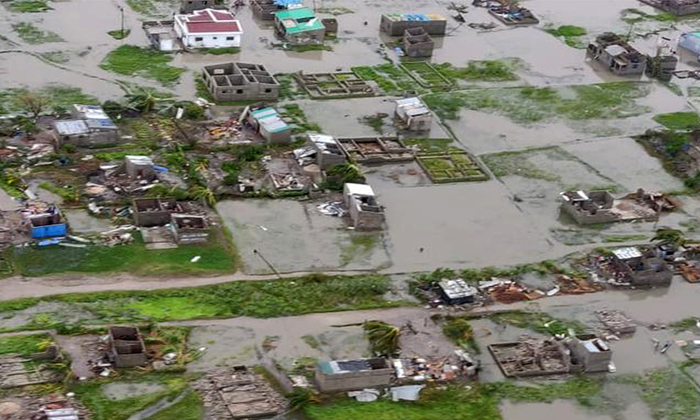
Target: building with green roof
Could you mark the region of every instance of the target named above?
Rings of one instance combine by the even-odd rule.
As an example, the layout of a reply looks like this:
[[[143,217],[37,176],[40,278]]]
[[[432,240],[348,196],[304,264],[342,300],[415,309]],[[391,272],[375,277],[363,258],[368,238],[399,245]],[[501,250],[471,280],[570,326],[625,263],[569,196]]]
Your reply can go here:
[[[293,45],[320,44],[324,41],[326,29],[320,18],[317,17],[311,9],[304,7],[300,8],[295,8],[279,11],[274,13],[274,21],[277,34],[288,42]]]

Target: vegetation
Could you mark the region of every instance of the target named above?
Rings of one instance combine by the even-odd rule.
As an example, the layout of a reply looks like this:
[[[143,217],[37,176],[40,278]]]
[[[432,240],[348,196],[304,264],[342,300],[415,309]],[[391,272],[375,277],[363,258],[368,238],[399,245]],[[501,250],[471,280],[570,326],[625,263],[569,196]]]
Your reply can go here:
[[[501,81],[514,81],[519,79],[513,72],[513,63],[502,60],[486,60],[482,61],[470,61],[466,67],[455,67],[448,63],[433,65],[441,74],[451,80],[484,81],[492,82]]]
[[[51,337],[47,334],[32,334],[30,335],[18,335],[14,336],[0,337],[0,355],[15,353],[25,356],[41,351],[46,347],[47,343],[51,343]]]
[[[418,93],[424,91],[408,73],[393,64],[385,64],[371,67],[369,66],[361,66],[350,68],[357,76],[366,81],[372,81],[376,83],[381,91],[388,94],[409,92]]]
[[[196,50],[197,53],[213,55],[239,54],[241,48],[235,47],[223,47],[221,48],[200,48]]]
[[[204,409],[202,401],[197,392],[192,391],[188,391],[188,393],[177,403],[167,408],[148,418],[147,420],[170,420],[174,419],[183,420],[202,420],[204,413]]]
[[[48,5],[47,0],[11,0],[5,2],[10,11],[20,13],[36,13],[45,12],[53,9]]]
[[[305,412],[310,419],[315,420],[450,420],[500,420],[499,404],[506,399],[517,402],[551,402],[557,399],[573,399],[583,404],[600,393],[602,387],[599,381],[583,378],[574,378],[562,383],[547,383],[530,386],[516,385],[512,382],[479,385],[472,389],[457,385],[448,386],[443,389],[436,387],[428,387],[421,392],[419,401],[414,403],[406,402],[393,402],[388,399],[381,399],[370,404],[358,402],[351,398],[343,397],[320,404],[306,406]]]
[[[383,295],[390,290],[390,279],[381,275],[340,276],[308,275],[284,280],[238,281],[202,287],[165,289],[150,291],[117,291],[94,293],[55,295],[38,298],[29,298],[0,302],[0,313],[33,307],[42,302],[60,302],[76,311],[89,311],[96,319],[92,323],[107,322],[166,321],[205,318],[227,318],[239,316],[247,316],[264,318],[312,313],[403,306],[405,302],[384,300]]]
[[[580,38],[581,37],[587,34],[587,31],[583,28],[577,26],[569,25],[564,25],[557,28],[552,28],[546,29],[546,32],[553,35],[558,38],[562,38],[566,44],[574,48],[578,48],[582,49],[586,47],[585,43],[582,42]]]
[[[80,195],[80,191],[74,187],[69,185],[63,187],[59,187],[53,184],[48,182],[42,182],[38,185],[43,189],[60,196],[66,203],[75,202],[79,201]]]
[[[164,399],[172,400],[186,389],[186,379],[180,375],[176,375],[164,373],[154,373],[145,375],[126,375],[117,382],[110,379],[76,383],[71,389],[79,400],[90,410],[93,420],[126,420],[132,415]],[[104,388],[106,384],[119,382],[128,383],[136,382],[161,384],[165,386],[165,390],[113,400],[104,394]]]
[[[649,108],[637,104],[635,100],[649,94],[651,88],[645,84],[626,82],[618,82],[594,85],[581,85],[555,88],[549,87],[530,87],[487,89],[476,89],[468,91],[433,94],[424,97],[425,103],[444,119],[458,119],[459,110],[463,108],[478,111],[487,111],[498,112],[518,123],[528,124],[560,118],[572,120],[604,119],[625,118],[648,112]]]
[[[156,80],[164,85],[170,85],[179,81],[180,75],[186,70],[182,68],[174,67],[167,64],[172,60],[172,56],[166,53],[154,50],[148,47],[140,47],[132,45],[122,45],[108,54],[100,65],[103,69],[112,71],[119,74],[138,76]]]
[[[32,277],[66,272],[83,273],[129,272],[136,275],[165,276],[181,276],[211,273],[229,273],[234,271],[236,260],[224,238],[216,232],[212,232],[213,239],[207,244],[182,246],[174,249],[156,250],[147,250],[139,235],[135,235],[136,240],[132,243],[113,247],[99,246],[89,246],[85,248],[73,248],[53,247],[39,248],[31,247],[15,248],[11,254],[10,259],[18,274]],[[202,257],[195,264],[189,261],[196,256]]]
[[[297,134],[309,132],[322,132],[321,128],[318,124],[309,122],[303,110],[298,104],[287,104],[282,107],[280,114],[291,122],[294,126],[292,130],[292,134]]]
[[[355,232],[350,237],[350,242],[347,246],[343,246],[341,250],[341,264],[343,267],[359,257],[371,257],[372,252],[379,243],[381,238],[381,235],[370,233],[363,233]]]
[[[334,166],[326,172],[326,187],[333,190],[342,190],[345,183],[364,183],[365,178],[360,169],[357,165],[350,163],[345,163]]]
[[[333,51],[333,47],[329,45],[321,44],[310,44],[306,45],[302,44],[303,45],[290,45],[282,47],[287,50],[300,53],[312,51]]]
[[[20,22],[18,23],[12,24],[12,28],[23,41],[29,44],[40,44],[65,41],[57,34],[50,31],[44,31],[38,28],[31,23],[25,22]]]
[[[629,24],[634,24],[646,20],[652,20],[662,22],[671,22],[675,21],[679,19],[679,17],[670,13],[649,14],[639,9],[633,8],[629,8],[622,11],[622,17],[625,22]]]
[[[700,118],[696,112],[674,112],[676,113],[659,114],[654,117],[655,121],[669,129],[674,130],[685,130],[696,129],[700,127]]]
[[[472,328],[467,319],[459,317],[448,316],[443,326],[443,333],[461,347],[466,349],[470,349],[476,353],[480,353],[480,350],[474,337]]]
[[[699,329],[697,325],[698,325],[698,318],[687,318],[671,323],[669,326],[675,333],[679,333],[685,331],[695,331]]]
[[[373,129],[376,133],[381,135],[383,132],[384,120],[389,116],[384,113],[377,113],[375,114],[362,117],[360,120],[363,124],[367,125]]]
[[[337,16],[345,14],[350,14],[354,13],[354,11],[350,9],[343,7],[322,7],[315,10],[319,14],[330,14],[334,16]]]
[[[107,33],[115,39],[120,40],[127,38],[130,34],[131,30],[130,29],[126,29],[122,31],[123,30],[120,29],[116,30],[108,31]]]
[[[700,394],[695,386],[688,377],[673,368],[664,368],[646,372],[641,375],[623,378],[622,382],[637,385],[640,389],[640,393],[643,400],[651,410],[651,416],[656,419],[679,420],[698,419],[700,415]]]
[[[400,348],[399,344],[399,340],[401,332],[399,328],[393,325],[381,321],[373,320],[365,321],[362,326],[366,334],[373,352],[378,355],[388,356],[395,355]]]
[[[127,3],[131,9],[140,14],[152,17],[161,17],[170,16],[172,9],[180,4],[180,0],[127,0]],[[215,0],[216,3],[222,3],[218,0]]]
[[[578,334],[586,332],[587,327],[578,321],[557,319],[545,313],[539,312],[515,311],[509,311],[493,314],[488,318],[497,323],[504,323],[512,325],[519,328],[529,329],[538,333],[554,335],[568,335],[569,328]]]
[[[495,175],[500,178],[507,176],[519,176],[524,178],[535,179],[552,182],[556,182],[560,180],[559,175],[543,169],[528,159],[534,155],[542,153],[552,156],[556,156],[558,159],[575,160],[575,157],[559,147],[555,146],[553,147],[539,148],[522,151],[512,151],[490,154],[482,156],[483,161]]]

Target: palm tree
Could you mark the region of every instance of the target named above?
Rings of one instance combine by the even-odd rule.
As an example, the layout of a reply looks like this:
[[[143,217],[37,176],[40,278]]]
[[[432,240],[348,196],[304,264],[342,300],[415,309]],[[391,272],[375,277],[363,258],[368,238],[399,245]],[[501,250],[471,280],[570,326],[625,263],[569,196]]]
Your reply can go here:
[[[668,228],[661,228],[656,230],[656,235],[652,239],[652,241],[659,241],[660,244],[665,245],[669,245],[676,249],[680,247],[685,245],[687,242],[682,231],[676,229]]]
[[[399,349],[399,339],[401,332],[399,328],[393,325],[380,321],[372,320],[363,322],[363,328],[370,342],[373,351],[381,355],[394,355]]]
[[[195,199],[204,201],[212,207],[214,207],[217,202],[216,195],[211,188],[204,186],[198,186],[191,187],[190,193]]]
[[[153,89],[138,88],[125,96],[129,107],[141,113],[146,114],[155,111],[159,108],[172,105],[173,99],[162,95],[158,95]]]

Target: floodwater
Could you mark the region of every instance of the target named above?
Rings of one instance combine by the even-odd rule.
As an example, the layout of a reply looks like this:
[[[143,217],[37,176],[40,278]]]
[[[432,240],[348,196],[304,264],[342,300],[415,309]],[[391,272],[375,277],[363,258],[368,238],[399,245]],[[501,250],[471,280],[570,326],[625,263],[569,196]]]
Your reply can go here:
[[[349,230],[347,220],[322,214],[316,207],[323,202],[311,201],[279,200],[259,199],[261,200],[225,200],[217,203],[217,209],[227,227],[231,230],[244,264],[244,271],[250,274],[272,273],[267,261],[279,272],[287,272],[317,270],[369,270],[385,267],[390,264],[383,242],[381,233],[377,234],[367,247],[353,242],[353,238],[357,238],[363,234]]]
[[[578,420],[613,420],[612,417],[605,415],[599,415],[588,412],[582,407],[571,401],[558,400],[551,403],[513,403],[509,401],[502,403],[500,408],[504,420],[542,420],[555,419]]]
[[[72,231],[79,234],[84,233],[97,233],[109,230],[113,227],[109,218],[98,218],[91,215],[86,210],[76,209],[68,209],[63,211],[66,218]]]

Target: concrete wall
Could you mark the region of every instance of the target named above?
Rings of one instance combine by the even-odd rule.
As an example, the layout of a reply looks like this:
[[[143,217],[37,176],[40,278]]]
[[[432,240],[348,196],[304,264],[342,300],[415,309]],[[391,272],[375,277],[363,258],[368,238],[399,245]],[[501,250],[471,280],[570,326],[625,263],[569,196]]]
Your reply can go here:
[[[569,201],[563,201],[561,205],[561,210],[573,218],[580,225],[603,223],[610,223],[620,220],[616,215],[604,210],[600,210],[595,214],[591,214],[586,211],[580,210]]]
[[[290,143],[291,141],[291,128],[281,131],[273,132],[271,133],[266,131],[262,125],[259,131],[262,137],[268,142],[277,144]]]
[[[326,374],[317,369],[315,377],[317,385],[322,392],[334,392],[355,390],[372,387],[385,386],[389,385],[395,371],[389,367],[384,369],[380,369],[364,371],[333,374]]]
[[[168,224],[171,219],[171,215],[172,211],[161,209],[145,211],[140,211],[139,208],[143,206],[157,206],[161,199],[152,198],[154,199],[142,198],[144,199],[137,199],[133,200],[133,216],[134,224],[138,226],[148,227],[155,226],[162,226]]]
[[[382,14],[380,26],[381,31],[391,36],[402,36],[407,29],[414,28],[423,28],[429,35],[444,35],[446,31],[446,20],[439,21],[435,20],[425,21],[393,21],[386,17],[387,16]]]
[[[317,30],[298,33],[285,36],[283,37],[292,45],[301,45],[316,44],[320,44],[324,41],[325,37],[325,27]]]
[[[348,197],[346,201],[351,219],[356,230],[374,230],[382,228],[385,220],[385,216],[383,211],[373,211],[363,210],[359,200],[353,197]]]
[[[573,356],[577,359],[578,363],[583,365],[582,367],[585,372],[608,372],[608,367],[612,359],[612,351],[610,350],[598,352],[591,352],[586,348],[581,340],[577,338],[575,338],[566,345],[571,349]],[[587,340],[591,338],[586,337],[583,339]]]
[[[85,147],[100,146],[112,144],[117,144],[119,141],[119,135],[118,130],[107,130],[82,134],[64,136],[60,136],[56,133],[54,134],[57,144],[59,147],[64,144],[71,144],[80,147]]]
[[[226,63],[226,64],[207,66],[203,69],[202,74],[205,84],[207,88],[217,101],[256,100],[276,100],[279,95],[279,85],[272,75],[262,66],[252,65],[260,68],[260,69],[244,67],[244,70],[251,70],[252,74],[259,81],[250,81],[243,74],[237,64],[233,63]],[[223,74],[216,74],[217,70],[223,71]],[[269,83],[265,82],[266,78],[270,78]]]
[[[209,8],[213,8],[216,2],[215,0],[182,0],[181,5],[181,13],[188,14],[194,11]]]

